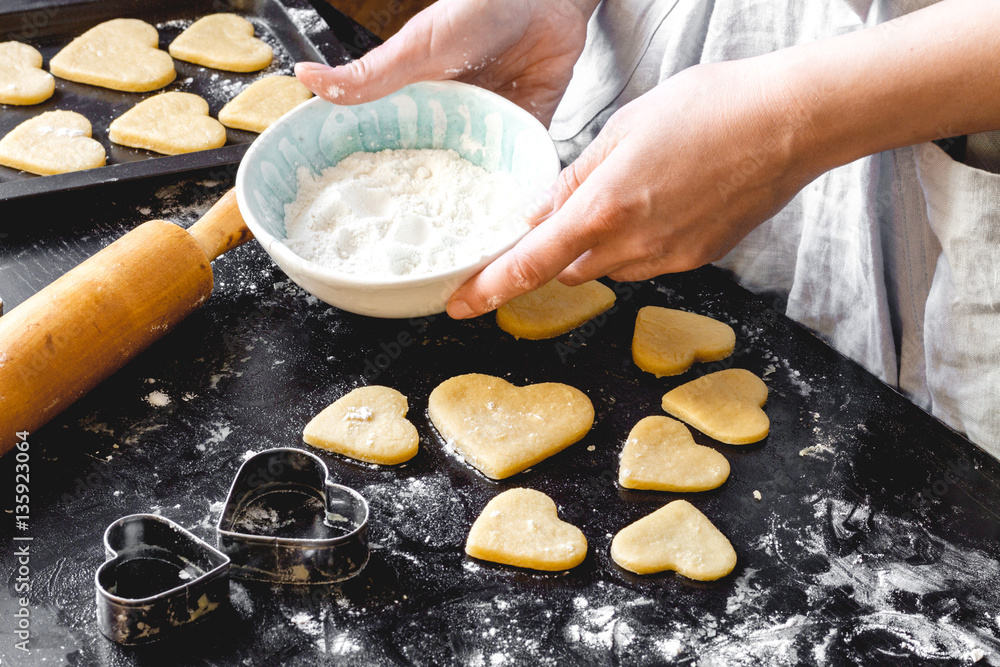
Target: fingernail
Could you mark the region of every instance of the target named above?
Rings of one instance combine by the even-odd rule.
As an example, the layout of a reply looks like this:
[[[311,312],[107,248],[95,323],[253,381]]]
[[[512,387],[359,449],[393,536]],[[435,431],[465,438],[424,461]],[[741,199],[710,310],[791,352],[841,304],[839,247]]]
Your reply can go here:
[[[450,317],[454,319],[465,319],[471,317],[475,314],[473,310],[465,301],[458,299],[452,299],[447,306],[447,311]]]
[[[297,74],[311,72],[321,71],[329,67],[320,63],[308,62],[300,62],[295,64],[294,71]]]

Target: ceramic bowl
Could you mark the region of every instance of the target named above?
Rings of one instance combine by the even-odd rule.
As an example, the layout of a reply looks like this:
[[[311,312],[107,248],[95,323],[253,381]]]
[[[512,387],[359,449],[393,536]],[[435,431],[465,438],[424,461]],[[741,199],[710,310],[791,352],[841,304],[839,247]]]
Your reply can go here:
[[[474,164],[492,172],[508,172],[523,190],[526,205],[554,182],[561,167],[553,142],[543,125],[523,109],[496,94],[477,87],[456,82],[420,82],[372,102],[350,106],[336,105],[316,97],[291,111],[266,129],[250,146],[238,170],[236,188],[240,211],[252,233],[280,268],[298,285],[328,304],[358,314],[388,318],[418,317],[441,312],[456,288],[515,244],[517,239],[441,273],[407,276],[359,276],[328,268],[300,257],[286,245],[284,207],[296,198],[298,168],[305,167],[317,175],[353,152],[408,148],[451,148]]]

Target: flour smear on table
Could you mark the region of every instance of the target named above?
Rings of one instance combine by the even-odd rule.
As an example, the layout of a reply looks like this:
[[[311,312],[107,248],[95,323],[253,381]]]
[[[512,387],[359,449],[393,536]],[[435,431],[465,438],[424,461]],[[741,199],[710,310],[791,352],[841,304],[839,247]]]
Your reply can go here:
[[[285,206],[286,243],[299,257],[360,278],[414,276],[438,273],[476,261],[517,238],[528,228],[520,212],[524,206],[522,192],[510,174],[488,172],[447,149],[397,149],[370,153],[357,151],[317,176],[304,166],[297,171],[298,189],[296,199]]]

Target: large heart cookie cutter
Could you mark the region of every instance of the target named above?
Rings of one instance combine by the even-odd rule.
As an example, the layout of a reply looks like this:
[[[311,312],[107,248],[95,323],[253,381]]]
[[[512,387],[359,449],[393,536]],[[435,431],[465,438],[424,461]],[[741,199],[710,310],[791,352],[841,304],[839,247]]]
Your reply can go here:
[[[158,515],[138,514],[121,518],[109,525],[103,536],[107,560],[98,569],[95,575],[98,626],[103,635],[116,642],[124,644],[140,644],[157,640],[184,626],[204,618],[229,599],[229,558],[179,525]]]
[[[316,455],[294,448],[276,448],[255,454],[242,465],[235,478],[217,527],[218,548],[232,559],[232,577],[287,584],[321,584],[338,582],[354,576],[364,568],[369,556],[367,535],[368,505],[364,498],[354,490],[330,481],[327,466]]]

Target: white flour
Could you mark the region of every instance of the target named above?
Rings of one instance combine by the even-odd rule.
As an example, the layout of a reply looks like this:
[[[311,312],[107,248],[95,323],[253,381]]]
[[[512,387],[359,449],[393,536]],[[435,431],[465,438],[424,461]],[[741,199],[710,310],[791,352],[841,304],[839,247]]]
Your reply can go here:
[[[438,149],[402,150],[354,153],[316,176],[303,166],[297,171],[298,191],[296,200],[285,206],[286,245],[303,258],[352,275],[368,277],[384,277],[433,274],[473,262],[517,237],[528,228],[519,213],[523,205],[518,187],[507,173],[490,173],[461,158],[455,151]]]

